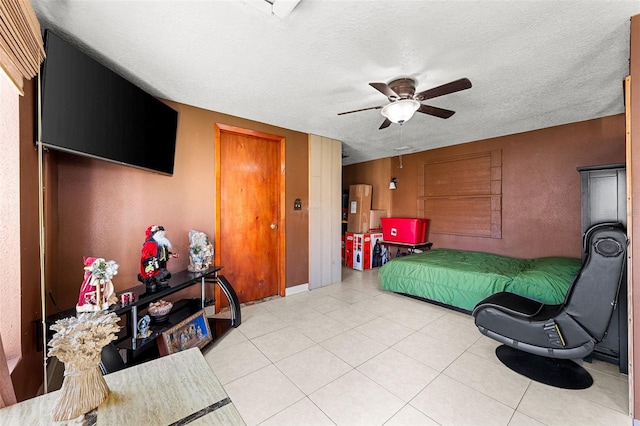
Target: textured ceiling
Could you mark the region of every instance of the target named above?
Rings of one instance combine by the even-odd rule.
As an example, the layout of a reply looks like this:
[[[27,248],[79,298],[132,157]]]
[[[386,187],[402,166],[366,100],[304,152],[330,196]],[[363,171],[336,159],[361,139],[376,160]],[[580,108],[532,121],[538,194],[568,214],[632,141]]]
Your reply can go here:
[[[215,111],[343,141],[343,165],[616,114],[623,112],[622,80],[628,73],[629,43],[629,17],[640,12],[640,1],[495,1],[303,0],[283,19],[248,1],[211,0],[191,1],[148,0],[140,1],[30,0],[44,28],[50,28],[155,96]],[[423,103],[457,111],[449,120],[418,114],[404,124],[377,130],[383,120],[378,109],[338,116],[339,112],[386,104],[387,98],[367,83],[387,82],[403,75],[416,79],[418,92],[464,77],[470,78],[473,88],[433,99]],[[411,147],[405,151],[394,150],[400,146]]]

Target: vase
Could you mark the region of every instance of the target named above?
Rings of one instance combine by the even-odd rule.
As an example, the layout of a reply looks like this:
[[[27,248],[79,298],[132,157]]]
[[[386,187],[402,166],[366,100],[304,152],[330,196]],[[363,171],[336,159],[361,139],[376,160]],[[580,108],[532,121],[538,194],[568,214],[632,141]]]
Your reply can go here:
[[[63,382],[59,396],[53,408],[53,421],[60,421],[69,420],[85,414],[98,407],[107,397],[110,391],[108,386],[102,374],[98,361],[94,366],[87,367],[75,365],[70,362],[65,364],[65,370]]]

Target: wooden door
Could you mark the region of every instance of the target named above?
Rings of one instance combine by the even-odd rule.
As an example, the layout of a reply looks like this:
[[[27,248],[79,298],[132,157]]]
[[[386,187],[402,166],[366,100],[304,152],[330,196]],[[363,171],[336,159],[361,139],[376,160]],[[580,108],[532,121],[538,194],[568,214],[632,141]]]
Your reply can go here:
[[[217,182],[216,255],[216,263],[224,267],[220,273],[225,276],[234,288],[241,303],[276,295],[284,295],[284,137],[223,125],[216,125],[216,178]],[[216,291],[216,308],[227,305]]]

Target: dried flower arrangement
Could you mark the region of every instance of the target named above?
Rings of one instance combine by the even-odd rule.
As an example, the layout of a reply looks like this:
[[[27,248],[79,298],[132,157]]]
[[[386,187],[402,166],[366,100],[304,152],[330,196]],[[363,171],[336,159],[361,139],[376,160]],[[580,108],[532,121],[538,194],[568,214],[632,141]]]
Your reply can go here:
[[[55,356],[65,364],[64,379],[58,399],[53,409],[53,421],[59,421],[72,419],[91,411],[106,399],[109,393],[109,389],[102,375],[99,365],[102,348],[115,339],[120,328],[117,324],[120,319],[115,313],[106,314],[100,311],[96,312],[79,313],[77,317],[71,317],[59,320],[50,328],[56,332],[50,342],[48,356]]]

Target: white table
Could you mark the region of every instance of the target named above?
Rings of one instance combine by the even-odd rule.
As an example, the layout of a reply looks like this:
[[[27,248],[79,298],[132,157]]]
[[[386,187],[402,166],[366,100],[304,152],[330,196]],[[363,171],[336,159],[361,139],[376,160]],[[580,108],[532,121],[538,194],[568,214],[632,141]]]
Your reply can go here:
[[[104,377],[111,391],[110,395],[97,409],[97,425],[168,425],[177,424],[182,425],[191,423],[199,425],[244,425],[242,418],[217,379],[198,348],[193,348],[109,374]],[[82,417],[66,422],[53,422],[51,412],[60,391],[56,391],[4,408],[0,410],[0,424],[9,426],[18,425],[59,425],[82,424]]]

